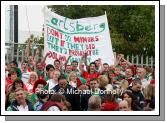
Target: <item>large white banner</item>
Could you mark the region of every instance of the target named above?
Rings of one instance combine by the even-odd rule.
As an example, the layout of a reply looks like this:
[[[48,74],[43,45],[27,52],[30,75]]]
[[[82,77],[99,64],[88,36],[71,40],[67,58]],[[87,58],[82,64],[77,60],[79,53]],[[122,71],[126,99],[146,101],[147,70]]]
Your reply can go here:
[[[96,59],[101,58],[103,63],[107,63],[111,65],[114,64],[114,58],[111,41],[109,31],[107,18],[106,14],[101,16],[95,17],[90,17],[78,19],[70,19],[66,17],[61,16],[55,13],[54,13],[47,9],[45,9],[45,31],[44,38],[45,36],[44,47],[44,54],[48,53],[49,51],[50,55],[49,55],[46,60],[46,64],[53,64],[55,59],[59,59],[60,57],[65,62],[70,54],[72,56],[69,61],[70,62],[74,60],[80,61],[81,58],[85,52],[88,54],[87,60],[88,64],[91,62],[95,61]]]

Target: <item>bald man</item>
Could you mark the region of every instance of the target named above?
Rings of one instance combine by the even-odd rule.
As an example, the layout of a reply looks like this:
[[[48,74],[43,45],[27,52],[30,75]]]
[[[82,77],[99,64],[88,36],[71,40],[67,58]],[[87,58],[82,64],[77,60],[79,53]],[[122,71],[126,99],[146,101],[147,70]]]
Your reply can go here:
[[[119,110],[122,111],[129,111],[128,102],[126,100],[122,100],[119,104]]]

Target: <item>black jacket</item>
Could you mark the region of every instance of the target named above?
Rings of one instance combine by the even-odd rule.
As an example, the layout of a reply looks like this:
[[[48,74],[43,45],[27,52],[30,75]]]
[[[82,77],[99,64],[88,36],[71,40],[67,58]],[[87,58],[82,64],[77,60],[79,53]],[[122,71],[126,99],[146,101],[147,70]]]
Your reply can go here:
[[[70,102],[72,107],[72,111],[80,111],[80,95],[78,94],[73,93],[69,93],[70,89],[72,91],[77,91],[77,89],[68,84],[67,84],[66,88],[64,90],[63,94],[61,93],[59,93],[65,96],[66,100]],[[60,87],[59,85],[56,85],[52,90],[56,91],[54,92],[59,92],[61,88]]]
[[[135,109],[132,109],[138,111],[143,110],[144,106],[144,97],[142,93],[140,92],[142,91],[137,92],[133,91],[132,88],[133,87],[128,87],[128,90],[131,90],[133,95],[134,95],[135,98],[133,106],[134,105],[133,107],[135,107]]]
[[[14,102],[10,105],[12,109],[12,111],[19,111],[19,108],[18,110],[17,106],[21,106],[17,103],[16,99],[15,101],[12,101]],[[26,100],[26,102],[28,106],[28,111],[34,111],[34,109],[32,103],[30,101]]]

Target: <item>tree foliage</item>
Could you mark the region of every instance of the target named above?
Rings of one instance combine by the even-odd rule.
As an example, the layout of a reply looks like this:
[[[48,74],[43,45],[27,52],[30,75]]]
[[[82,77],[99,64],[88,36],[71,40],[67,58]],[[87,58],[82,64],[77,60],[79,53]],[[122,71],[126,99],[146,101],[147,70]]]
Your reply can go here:
[[[70,6],[64,5],[60,6],[50,5],[52,6],[47,6],[54,12],[63,16],[73,19],[89,17],[93,17],[103,15],[106,11],[108,19],[109,26],[111,39],[112,39],[112,45],[116,52],[127,54],[145,54],[154,56],[155,54],[155,7],[151,5],[112,5],[114,6],[108,5],[89,5],[79,6],[81,5]]]

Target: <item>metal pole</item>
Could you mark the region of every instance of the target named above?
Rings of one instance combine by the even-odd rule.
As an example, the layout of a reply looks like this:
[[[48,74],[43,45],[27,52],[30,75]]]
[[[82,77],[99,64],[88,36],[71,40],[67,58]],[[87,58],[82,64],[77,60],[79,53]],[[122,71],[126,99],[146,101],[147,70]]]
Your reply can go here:
[[[141,56],[141,64],[143,68],[143,53]]]

